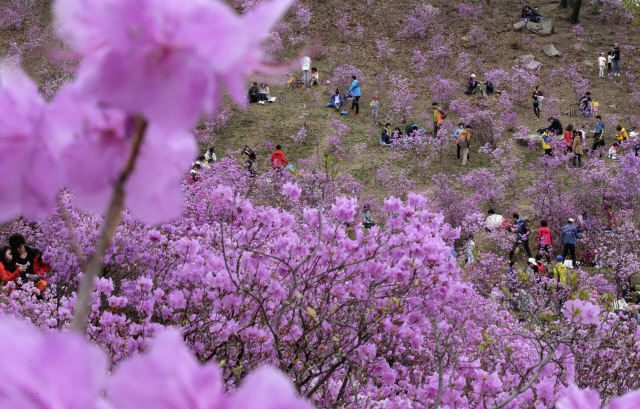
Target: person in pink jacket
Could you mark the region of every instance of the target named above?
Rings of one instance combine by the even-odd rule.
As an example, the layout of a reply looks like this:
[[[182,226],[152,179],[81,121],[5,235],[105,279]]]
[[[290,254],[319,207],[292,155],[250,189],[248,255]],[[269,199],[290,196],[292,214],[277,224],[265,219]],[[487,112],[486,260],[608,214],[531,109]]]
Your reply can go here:
[[[537,253],[540,254],[546,255],[546,257],[549,264],[551,259],[550,255],[552,246],[551,232],[549,228],[546,220],[543,220],[540,222],[541,226],[536,237],[538,241],[539,248]]]

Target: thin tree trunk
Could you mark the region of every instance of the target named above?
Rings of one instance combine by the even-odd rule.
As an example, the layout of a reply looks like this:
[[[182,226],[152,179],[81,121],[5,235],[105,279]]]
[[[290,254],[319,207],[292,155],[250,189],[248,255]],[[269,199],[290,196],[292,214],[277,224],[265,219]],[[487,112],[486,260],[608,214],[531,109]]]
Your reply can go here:
[[[579,22],[579,18],[578,20],[580,9],[582,4],[582,0],[576,0],[572,15],[571,14],[571,18],[570,22],[573,24],[577,24]]]

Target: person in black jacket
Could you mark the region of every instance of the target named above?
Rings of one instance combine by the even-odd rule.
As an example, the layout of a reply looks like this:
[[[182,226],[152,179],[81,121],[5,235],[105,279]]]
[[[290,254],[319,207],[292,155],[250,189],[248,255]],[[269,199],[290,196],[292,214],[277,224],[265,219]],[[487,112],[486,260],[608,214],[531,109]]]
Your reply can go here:
[[[555,135],[563,135],[563,130],[562,126],[560,122],[557,118],[551,117],[549,117],[548,122],[549,120],[549,125],[546,129],[549,133],[553,133]]]
[[[525,19],[529,17],[532,9],[529,3],[530,2],[526,2],[522,9],[521,18]]]
[[[49,266],[42,261],[43,252],[37,248],[25,245],[26,241],[23,235],[19,233],[14,233],[9,238],[9,245],[11,249],[14,262],[18,267],[22,266],[26,266],[26,268],[20,268],[20,276],[24,282],[30,281],[37,284],[38,282],[43,281],[42,276],[49,271]]]
[[[252,86],[249,88],[248,95],[248,102],[251,103],[256,103],[258,102],[258,98],[259,90],[257,82],[253,82]]]

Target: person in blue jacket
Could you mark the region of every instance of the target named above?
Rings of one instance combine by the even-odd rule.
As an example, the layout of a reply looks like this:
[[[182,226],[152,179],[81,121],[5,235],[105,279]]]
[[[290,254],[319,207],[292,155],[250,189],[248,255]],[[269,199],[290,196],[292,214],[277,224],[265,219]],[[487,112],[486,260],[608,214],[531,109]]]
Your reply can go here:
[[[574,269],[576,266],[576,259],[575,244],[575,240],[581,238],[577,228],[573,225],[574,219],[569,217],[567,224],[561,228],[561,237],[563,244],[563,252],[562,256],[565,260],[568,252],[570,252]]]
[[[359,113],[359,99],[361,95],[360,84],[355,75],[352,76],[353,81],[346,95],[350,95],[354,97],[352,104],[351,109],[352,111],[355,106],[356,113],[355,111],[354,116],[357,116]]]

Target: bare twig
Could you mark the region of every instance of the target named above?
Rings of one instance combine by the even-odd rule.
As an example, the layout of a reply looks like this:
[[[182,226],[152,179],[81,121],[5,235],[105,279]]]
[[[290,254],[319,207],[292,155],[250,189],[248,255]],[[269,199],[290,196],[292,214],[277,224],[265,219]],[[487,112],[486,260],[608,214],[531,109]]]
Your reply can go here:
[[[77,258],[79,263],[82,266],[83,270],[86,266],[87,261],[83,254],[78,242],[77,236],[68,210],[62,198],[63,193],[62,191],[58,197],[58,202],[61,214],[63,219],[70,238],[71,244],[72,249]]]
[[[119,223],[124,204],[125,193],[124,188],[126,182],[134,169],[147,126],[147,122],[140,117],[136,117],[136,128],[133,136],[131,148],[125,167],[120,173],[113,190],[109,205],[100,236],[97,243],[94,253],[88,259],[84,269],[84,275],[78,291],[76,304],[72,326],[72,330],[85,333],[87,325],[87,320],[90,310],[90,299],[95,278],[101,266],[103,257],[111,242],[111,240]]]

